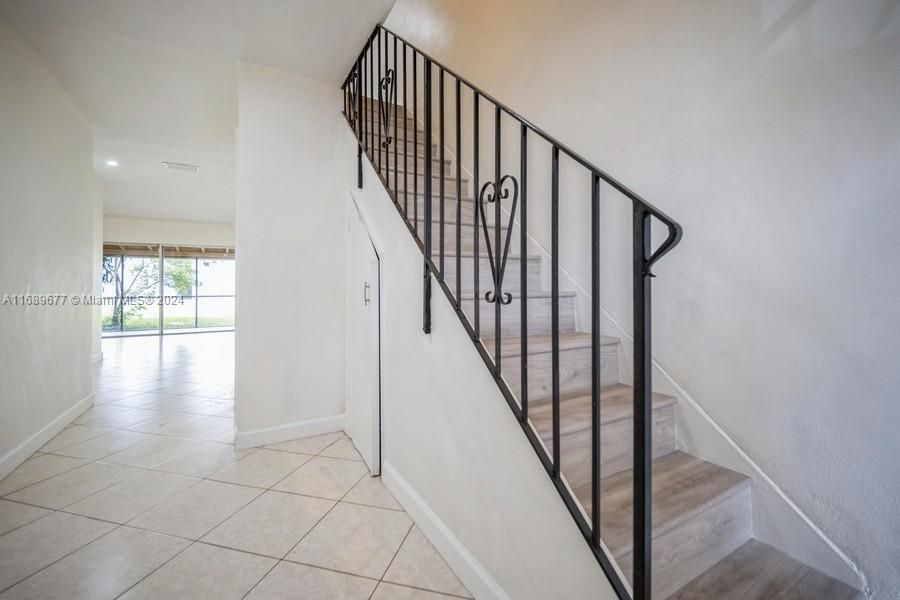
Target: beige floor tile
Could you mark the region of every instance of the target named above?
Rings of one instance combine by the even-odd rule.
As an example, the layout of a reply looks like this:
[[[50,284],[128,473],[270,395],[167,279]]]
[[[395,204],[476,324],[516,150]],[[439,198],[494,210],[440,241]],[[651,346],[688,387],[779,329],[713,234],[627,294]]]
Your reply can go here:
[[[83,425],[72,425],[64,429],[40,449],[41,452],[48,453],[88,440],[98,437],[111,431],[110,429]]]
[[[25,488],[8,496],[10,500],[15,500],[47,508],[60,509],[110,486],[128,474],[128,470],[121,466],[101,463],[89,463],[82,466],[44,481]]]
[[[363,463],[351,461],[321,457],[315,457],[307,462],[299,469],[277,484],[274,489],[290,492],[338,500],[344,496],[368,471]]]
[[[163,436],[152,436],[151,438],[127,449],[110,455],[103,459],[106,462],[142,468],[152,468],[183,453],[190,451],[198,445],[195,441]]]
[[[0,591],[10,586],[113,529],[114,525],[78,516],[61,513],[53,513],[0,537]]]
[[[294,600],[298,599],[321,600],[368,600],[377,582],[373,580],[283,561],[275,567],[253,590],[247,597],[248,600]]]
[[[64,448],[55,452],[56,454],[91,460],[98,460],[151,439],[151,435],[138,432],[116,430],[93,439]]]
[[[210,479],[264,488],[269,488],[310,460],[310,456],[262,449],[257,449],[243,458],[211,476]]]
[[[471,597],[467,590],[418,527],[414,526],[401,547],[384,577],[385,581],[406,585],[418,588],[460,596]]]
[[[161,502],[198,481],[199,479],[166,473],[136,469],[129,475],[108,488],[87,497],[67,507],[66,511],[86,516],[119,523],[125,523]]]
[[[380,477],[363,477],[344,498],[344,501],[382,508],[397,510],[402,510],[402,508],[389,491],[382,481]]]
[[[243,486],[203,480],[170,498],[134,519],[129,525],[192,539],[199,539],[260,494],[262,490]]]
[[[204,537],[203,541],[240,550],[281,558],[335,505],[333,501],[272,491],[267,491],[232,516]]]
[[[374,578],[381,578],[411,527],[412,521],[405,513],[344,503],[340,503],[286,556],[289,560]]]
[[[198,446],[190,451],[181,454],[154,467],[154,469],[166,472],[198,477],[206,477],[222,469],[249,454],[252,449],[236,450],[232,444],[227,444],[211,442],[198,442]]]
[[[338,440],[320,453],[321,456],[344,459],[349,460],[362,461],[362,459],[349,437],[345,437]]]
[[[4,500],[0,500],[0,536],[12,530],[49,514],[49,510]]]
[[[449,600],[454,597],[446,595],[408,587],[385,582],[381,582],[372,596],[370,600]]]
[[[33,484],[50,478],[85,464],[84,460],[66,457],[50,455],[38,455],[30,458],[12,472],[0,482],[0,496],[4,496]]]
[[[97,404],[105,404],[110,403],[137,395],[141,392],[119,389],[115,390],[95,392],[94,401]]]
[[[192,423],[202,418],[202,416],[179,413],[166,413],[160,416],[127,428],[128,430],[155,434],[167,435],[173,428]]]
[[[343,436],[343,432],[335,432],[296,440],[294,440],[267,445],[266,447],[271,449],[315,455],[323,450]]]
[[[110,405],[96,405],[81,414],[74,422],[76,424],[89,424],[98,418],[105,417],[128,410],[127,408]]]
[[[204,441],[211,441],[225,443],[233,443],[234,439],[234,426],[233,419],[229,418],[213,417],[207,417],[189,424],[174,428],[168,432],[169,434],[192,439]]]
[[[195,543],[134,587],[121,598],[125,600],[174,600],[178,599],[193,600],[209,598],[219,600],[239,600],[269,571],[276,561],[272,559],[203,544]]]
[[[160,411],[154,411],[138,408],[132,408],[93,420],[89,424],[100,427],[123,428],[131,426],[161,415]]]
[[[5,599],[76,600],[111,600],[148,575],[187,546],[191,542],[170,536],[125,527],[121,527],[94,541],[18,584],[1,596]]]

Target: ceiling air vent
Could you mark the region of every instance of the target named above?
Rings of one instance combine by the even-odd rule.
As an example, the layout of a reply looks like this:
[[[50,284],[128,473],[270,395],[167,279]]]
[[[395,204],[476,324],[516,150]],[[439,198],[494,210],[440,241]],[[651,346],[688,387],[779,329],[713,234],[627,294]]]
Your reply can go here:
[[[171,169],[195,172],[199,171],[199,165],[185,163],[166,161],[162,161],[162,163],[166,168]]]

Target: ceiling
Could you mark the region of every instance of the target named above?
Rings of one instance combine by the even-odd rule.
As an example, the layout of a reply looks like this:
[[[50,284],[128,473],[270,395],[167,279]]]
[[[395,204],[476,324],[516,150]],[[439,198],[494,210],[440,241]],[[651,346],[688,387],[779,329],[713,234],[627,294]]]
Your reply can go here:
[[[94,168],[104,189],[105,213],[109,215],[219,222],[234,222],[235,130],[237,122],[237,80],[239,61],[252,62],[339,84],[371,29],[385,18],[395,0],[0,0],[0,15],[32,46],[94,124]],[[200,165],[198,173],[166,169],[162,160]],[[107,167],[106,160],[118,160],[119,167]]]

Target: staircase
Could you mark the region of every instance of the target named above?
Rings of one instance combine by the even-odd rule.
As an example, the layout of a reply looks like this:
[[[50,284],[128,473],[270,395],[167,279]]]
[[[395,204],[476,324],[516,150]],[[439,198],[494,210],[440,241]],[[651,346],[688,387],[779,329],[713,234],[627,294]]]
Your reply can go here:
[[[677,450],[676,399],[656,392],[648,396],[649,453],[646,458],[652,468],[652,528],[647,533],[652,554],[640,572],[652,565],[651,589],[634,586],[635,536],[635,454],[635,389],[624,382],[619,339],[577,330],[575,294],[541,287],[548,262],[537,255],[509,254],[501,291],[511,294],[500,312],[484,293],[499,289],[484,248],[484,224],[479,224],[472,183],[444,156],[453,153],[453,132],[444,137],[443,153],[436,126],[429,127],[419,104],[412,112],[390,92],[378,94],[383,79],[372,65],[373,93],[366,88],[366,59],[377,51],[386,72],[402,50],[404,61],[408,59],[408,44],[381,28],[377,28],[356,66],[362,74],[353,91],[345,84],[345,114],[362,140],[361,145],[426,256],[426,213],[430,213],[432,270],[466,326],[513,408],[552,476],[559,478],[563,500],[575,499],[570,509],[581,527],[599,515],[599,528],[589,524],[586,537],[621,597],[694,599],[862,599],[860,592],[813,569],[754,539],[751,518],[751,481],[743,475]],[[497,215],[485,210],[488,232],[494,237]],[[426,164],[432,174],[430,190],[426,189]],[[528,316],[521,313],[524,289]],[[617,585],[615,578],[623,578],[629,586]],[[600,473],[596,493],[593,474]],[[592,505],[595,497],[600,499],[599,511]],[[372,96],[392,99],[383,103]],[[553,458],[558,451],[558,471]],[[430,194],[431,211],[425,206]],[[499,328],[494,320],[502,314]]]

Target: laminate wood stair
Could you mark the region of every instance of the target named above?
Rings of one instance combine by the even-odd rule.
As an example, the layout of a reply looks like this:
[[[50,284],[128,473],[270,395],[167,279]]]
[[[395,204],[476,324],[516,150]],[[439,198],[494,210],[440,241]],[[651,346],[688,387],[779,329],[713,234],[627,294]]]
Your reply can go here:
[[[865,597],[861,592],[797,561],[770,546],[756,540],[750,540],[671,596],[671,600],[706,600],[712,598],[723,600],[861,600]]]
[[[784,599],[858,600],[859,592],[753,539],[750,506],[751,480],[744,475],[677,450],[676,399],[656,392],[652,396],[653,468],[652,520],[653,594],[655,598],[743,600]],[[632,567],[633,475],[633,388],[624,384],[620,364],[621,344],[616,337],[600,336],[600,457],[601,539],[623,573],[630,579]],[[526,260],[528,323],[527,348],[529,420],[548,451],[553,445],[551,392],[552,382],[551,296],[541,285],[542,257],[515,254],[515,245],[506,268],[503,290],[512,293],[512,304],[501,307],[501,376],[515,397],[521,399],[520,265]],[[572,292],[561,292],[559,347],[561,472],[589,519],[591,514],[592,376],[591,334],[577,330],[576,299]],[[406,195],[408,224],[417,227],[420,241],[424,238],[424,173],[418,172],[418,194],[414,194],[412,164],[424,165],[425,135],[420,123],[418,145],[397,143],[398,189],[394,191],[401,207]],[[474,230],[475,202],[471,197],[470,182],[461,180],[461,307],[470,323],[474,323]],[[455,291],[456,259],[456,183],[452,160],[445,160],[445,247],[444,280]],[[484,293],[492,288],[491,271],[482,238],[479,256],[479,292],[480,342],[493,357],[495,305],[484,301]],[[433,258],[438,263],[439,239],[439,158],[433,137],[432,220]],[[394,186],[393,145],[381,165],[390,186]],[[405,153],[409,154],[406,171],[402,167]],[[404,195],[403,173],[407,173],[407,187]],[[367,111],[379,104],[366,102]]]

